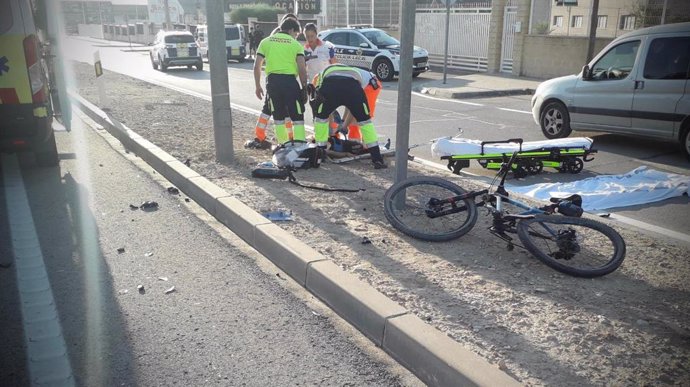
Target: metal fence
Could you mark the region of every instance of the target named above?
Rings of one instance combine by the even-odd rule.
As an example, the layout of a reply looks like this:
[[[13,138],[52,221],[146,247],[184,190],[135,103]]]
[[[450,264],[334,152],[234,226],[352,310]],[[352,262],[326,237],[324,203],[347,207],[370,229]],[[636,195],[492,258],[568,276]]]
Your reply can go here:
[[[491,8],[453,8],[450,17],[448,57],[447,67],[475,71],[487,71],[488,65],[488,57],[489,35],[491,15]],[[431,8],[429,9],[417,9],[416,20],[415,44],[428,50],[430,63],[443,66],[444,54],[446,9]]]

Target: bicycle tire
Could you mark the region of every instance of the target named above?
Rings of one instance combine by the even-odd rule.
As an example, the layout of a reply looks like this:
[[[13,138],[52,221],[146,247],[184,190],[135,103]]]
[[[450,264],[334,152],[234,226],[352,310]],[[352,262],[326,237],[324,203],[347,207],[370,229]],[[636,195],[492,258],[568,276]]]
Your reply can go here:
[[[623,262],[626,251],[625,242],[618,232],[609,226],[591,219],[552,215],[538,215],[533,218],[519,221],[517,225],[517,233],[525,248],[538,259],[555,270],[577,277],[593,278],[608,274],[616,270]],[[564,226],[568,227],[561,236],[555,237],[547,232],[544,224],[553,230],[557,230]],[[538,241],[541,241],[548,246],[539,246]]]
[[[473,198],[461,200],[465,210],[435,218],[431,218],[426,215],[427,203],[431,197],[429,193],[439,192],[439,199],[466,194],[466,190],[451,182],[440,178],[419,176],[406,179],[391,186],[384,195],[384,212],[387,219],[394,227],[405,234],[421,240],[438,242],[456,239],[470,231],[474,226],[477,220],[477,209]],[[395,204],[401,194],[405,194],[405,208],[397,209]],[[411,226],[408,222],[418,220],[421,224],[417,226]],[[448,225],[449,230],[444,230],[439,227]]]

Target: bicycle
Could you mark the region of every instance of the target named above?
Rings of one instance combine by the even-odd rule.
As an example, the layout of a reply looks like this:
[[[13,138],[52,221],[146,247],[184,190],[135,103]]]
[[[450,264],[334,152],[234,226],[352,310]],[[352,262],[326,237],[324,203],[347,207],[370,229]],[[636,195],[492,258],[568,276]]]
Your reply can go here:
[[[384,210],[386,218],[396,229],[412,237],[427,241],[449,241],[465,235],[476,225],[478,214],[477,207],[485,207],[492,218],[492,224],[489,229],[490,233],[507,242],[507,247],[510,252],[517,246],[525,249],[548,266],[556,270],[573,276],[591,278],[606,275],[616,270],[624,260],[626,249],[624,240],[618,232],[606,224],[587,218],[582,218],[581,199],[578,194],[559,199],[553,197],[550,204],[537,208],[511,198],[503,186],[509,171],[514,168],[518,151],[509,158],[504,155],[502,164],[488,189],[469,192],[456,184],[442,178],[421,176],[409,178],[391,186],[384,195]],[[505,203],[521,209],[521,213],[511,214],[505,209]],[[523,245],[516,244],[510,234],[516,234]],[[500,181],[494,190],[494,185],[500,177]]]

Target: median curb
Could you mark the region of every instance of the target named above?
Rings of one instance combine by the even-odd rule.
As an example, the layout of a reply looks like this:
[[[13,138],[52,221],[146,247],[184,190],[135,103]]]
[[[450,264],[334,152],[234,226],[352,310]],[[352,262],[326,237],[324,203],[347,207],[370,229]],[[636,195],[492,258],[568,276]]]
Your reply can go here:
[[[520,384],[498,368],[472,352],[466,349],[440,331],[424,322],[371,286],[339,268],[335,263],[256,212],[155,145],[146,140],[71,90],[70,95],[77,107],[88,117],[102,126],[128,149],[140,157],[237,235],[280,268],[412,372],[428,386],[519,386]]]

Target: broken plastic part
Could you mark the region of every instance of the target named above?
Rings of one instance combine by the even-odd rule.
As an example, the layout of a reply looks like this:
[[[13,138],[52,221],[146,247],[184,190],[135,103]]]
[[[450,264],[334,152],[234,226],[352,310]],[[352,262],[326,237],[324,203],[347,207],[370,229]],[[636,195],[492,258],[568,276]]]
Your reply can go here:
[[[275,221],[292,221],[292,211],[287,212],[285,211],[282,210],[278,211],[274,211],[263,213],[262,215],[270,220]]]

